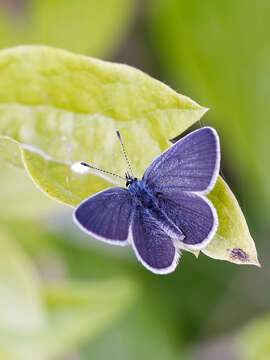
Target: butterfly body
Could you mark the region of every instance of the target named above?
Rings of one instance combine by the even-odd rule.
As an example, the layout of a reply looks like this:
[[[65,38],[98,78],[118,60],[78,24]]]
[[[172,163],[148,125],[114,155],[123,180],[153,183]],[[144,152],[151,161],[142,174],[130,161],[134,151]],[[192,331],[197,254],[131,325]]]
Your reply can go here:
[[[220,160],[220,152],[219,139],[215,130],[210,127],[206,127],[193,132],[181,139],[153,161],[145,172],[141,180],[126,173],[126,188],[111,188],[94,195],[84,201],[75,209],[74,218],[79,227],[90,235],[108,243],[118,245],[132,245],[137,257],[146,268],[157,274],[166,274],[175,270],[180,256],[180,249],[189,250],[201,250],[213,239],[218,227],[218,218],[216,210],[206,196],[214,186],[219,172]]]
[[[136,178],[131,180],[131,182],[127,189],[131,197],[131,200],[133,204],[132,208],[134,209],[132,214],[132,218],[136,216],[136,212],[142,211],[146,214],[151,218],[156,220],[159,227],[164,231],[174,238],[181,240],[184,238],[182,231],[170,220],[164,211],[159,205],[158,194],[156,194],[152,191],[144,180],[139,180]]]
[[[147,185],[145,181],[143,180],[139,180],[136,178],[132,179],[131,178],[131,182],[128,186],[128,191],[133,200],[134,204],[137,206],[143,206],[150,209],[153,208],[157,208],[158,206],[158,201],[156,196],[155,195]]]

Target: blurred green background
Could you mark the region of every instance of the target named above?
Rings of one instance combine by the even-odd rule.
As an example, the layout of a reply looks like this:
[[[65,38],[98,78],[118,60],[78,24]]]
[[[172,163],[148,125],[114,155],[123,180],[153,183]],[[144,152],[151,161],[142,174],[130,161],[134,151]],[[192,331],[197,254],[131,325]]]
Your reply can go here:
[[[248,360],[270,360],[270,246],[269,242],[270,184],[269,158],[270,152],[270,111],[268,107],[270,88],[270,2],[265,0],[204,0],[151,0],[147,1],[117,0],[0,0],[0,48],[24,44],[45,44],[108,60],[130,64],[144,71],[205,106],[212,108],[196,126],[211,125],[218,129],[222,144],[222,173],[236,195],[249,224],[251,233],[256,243],[262,269],[250,266],[240,266],[211,259],[201,254],[198,260],[186,252],[176,272],[165,277],[153,275],[139,264],[130,249],[113,248],[89,239],[76,229],[72,222],[70,209],[48,199],[36,189],[23,171],[1,164],[0,171],[0,360],[48,360],[121,359]]]

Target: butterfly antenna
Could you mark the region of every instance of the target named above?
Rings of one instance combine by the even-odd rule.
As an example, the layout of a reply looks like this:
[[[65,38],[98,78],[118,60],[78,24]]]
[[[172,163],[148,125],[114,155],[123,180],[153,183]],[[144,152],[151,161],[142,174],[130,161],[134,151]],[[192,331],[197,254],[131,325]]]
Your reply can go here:
[[[134,174],[129,160],[124,146],[121,136],[119,131],[117,129],[117,133],[116,131],[119,140],[121,144],[122,149],[124,154],[125,159],[128,165],[128,166],[133,178],[134,178]]]
[[[126,179],[123,177],[119,175],[112,172],[108,171],[95,167],[92,166],[84,162],[80,162],[80,165],[90,168],[94,170],[96,170],[105,174],[111,175],[125,181]]]

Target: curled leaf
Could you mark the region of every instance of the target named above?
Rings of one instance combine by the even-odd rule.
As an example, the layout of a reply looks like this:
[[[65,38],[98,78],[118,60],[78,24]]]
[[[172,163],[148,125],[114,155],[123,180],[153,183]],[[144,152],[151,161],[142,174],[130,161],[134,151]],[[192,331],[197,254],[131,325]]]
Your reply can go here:
[[[219,219],[219,225],[217,233],[214,238],[210,243],[203,251],[206,255],[216,259],[225,260],[239,264],[250,264],[260,266],[257,257],[257,253],[255,245],[250,233],[244,216],[236,199],[228,186],[223,179],[219,177],[215,187],[208,196],[217,210]]]
[[[168,147],[168,138],[173,138],[197,121],[207,110],[190,99],[175,92],[167,86],[136,69],[125,65],[115,64],[47,47],[36,47],[27,46],[0,51],[0,134],[17,141],[23,158],[24,164],[35,183],[48,195],[64,203],[75,206],[83,199],[100,190],[108,187],[108,183],[99,177],[89,174],[76,174],[70,167],[72,163],[83,160],[92,164],[123,175],[126,165],[121,152],[121,148],[115,132],[119,129],[126,144],[127,150],[137,176],[141,176],[151,161]]]
[[[61,205],[51,201],[46,197],[36,188],[25,170],[21,155],[22,150],[19,144],[14,140],[10,138],[0,136],[0,186],[2,190],[0,194],[0,216],[1,220],[16,219],[32,219],[55,212],[63,211],[63,205]]]

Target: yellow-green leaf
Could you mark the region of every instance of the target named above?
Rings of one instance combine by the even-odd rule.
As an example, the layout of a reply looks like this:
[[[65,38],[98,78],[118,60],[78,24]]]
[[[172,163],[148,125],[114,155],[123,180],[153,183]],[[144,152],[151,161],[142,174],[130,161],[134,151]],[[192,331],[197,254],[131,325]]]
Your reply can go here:
[[[71,163],[81,160],[123,175],[126,168],[120,145],[115,132],[119,129],[126,144],[127,150],[137,176],[141,176],[145,169],[154,158],[168,147],[168,139],[178,135],[199,119],[207,110],[190,99],[175,92],[167,86],[136,69],[125,65],[115,64],[47,47],[35,47],[27,46],[0,51],[0,134],[16,140],[22,153],[25,165],[36,184],[50,196],[67,204],[74,206],[90,195],[108,186],[106,181],[94,175],[87,174],[81,175],[71,170]]]
[[[214,238],[210,243],[203,251],[206,255],[216,259],[227,260],[239,264],[251,264],[260,266],[257,257],[257,253],[255,245],[250,233],[244,216],[236,199],[228,186],[223,179],[219,177],[214,189],[212,191],[208,196],[217,210],[219,219],[219,225],[217,233]]]
[[[46,197],[36,188],[24,169],[24,165],[21,156],[20,148],[17,142],[9,138],[3,137],[0,136],[0,189],[0,216],[1,220],[15,219],[26,219],[35,218],[50,214],[53,212],[58,212],[63,211],[63,206],[52,201]]]

